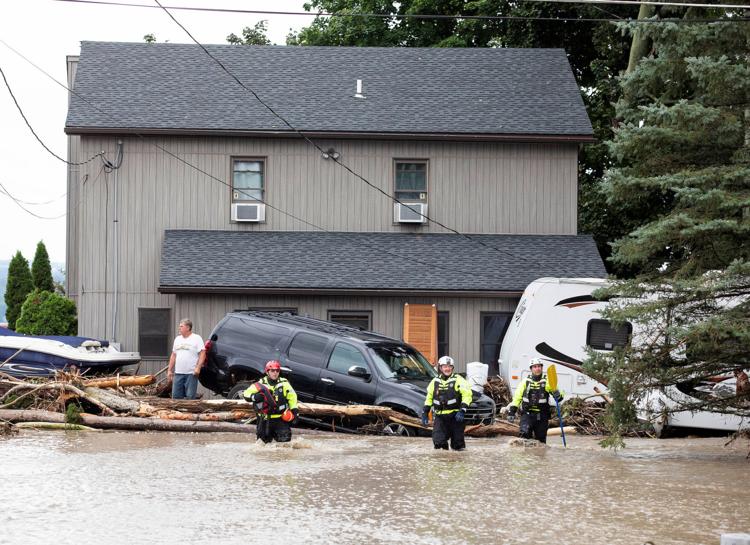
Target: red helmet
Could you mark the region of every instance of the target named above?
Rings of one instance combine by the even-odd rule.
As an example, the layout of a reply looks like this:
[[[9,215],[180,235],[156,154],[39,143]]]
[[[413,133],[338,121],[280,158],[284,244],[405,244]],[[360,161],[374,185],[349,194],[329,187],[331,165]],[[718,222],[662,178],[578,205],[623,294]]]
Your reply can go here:
[[[275,360],[271,360],[266,363],[265,368],[265,372],[268,373],[270,369],[271,370],[273,369],[281,371],[281,365],[279,361]]]

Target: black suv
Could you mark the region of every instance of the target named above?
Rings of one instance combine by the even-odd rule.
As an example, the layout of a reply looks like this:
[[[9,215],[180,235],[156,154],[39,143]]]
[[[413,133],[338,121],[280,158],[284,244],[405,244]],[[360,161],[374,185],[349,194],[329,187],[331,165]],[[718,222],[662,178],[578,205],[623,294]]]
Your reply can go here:
[[[282,364],[282,375],[290,381],[301,401],[332,404],[360,404],[388,406],[414,416],[421,414],[428,384],[436,375],[436,371],[418,351],[401,341],[374,333],[326,321],[288,314],[250,311],[229,313],[217,325],[206,343],[206,364],[199,375],[202,386],[229,398],[239,398],[248,385],[263,376],[265,362],[275,359]],[[491,423],[494,417],[495,405],[492,399],[475,391],[473,401],[466,415],[467,423]]]

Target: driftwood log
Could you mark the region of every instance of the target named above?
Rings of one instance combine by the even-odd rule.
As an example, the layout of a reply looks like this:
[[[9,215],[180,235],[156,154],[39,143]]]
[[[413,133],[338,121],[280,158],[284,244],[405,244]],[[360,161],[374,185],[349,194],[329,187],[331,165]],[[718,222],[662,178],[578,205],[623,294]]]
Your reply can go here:
[[[201,421],[178,421],[154,418],[98,416],[86,414],[80,414],[81,424],[100,429],[111,429],[137,431],[207,432],[255,433],[256,429],[254,425],[227,422]],[[44,422],[65,423],[65,415],[51,411],[37,410],[20,410],[2,409],[0,413],[0,419],[11,423],[20,422]],[[328,432],[316,430],[295,430],[302,435],[311,435],[328,434]]]
[[[154,383],[156,379],[154,375],[124,376],[118,376],[116,377],[107,377],[85,380],[81,383],[86,387],[107,388],[113,388],[139,386],[146,386]]]

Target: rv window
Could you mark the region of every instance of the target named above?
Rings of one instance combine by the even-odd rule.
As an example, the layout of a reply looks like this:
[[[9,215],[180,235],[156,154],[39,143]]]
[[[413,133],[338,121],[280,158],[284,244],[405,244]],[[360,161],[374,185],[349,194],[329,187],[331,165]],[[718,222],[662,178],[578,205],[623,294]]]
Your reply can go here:
[[[588,322],[587,335],[587,345],[598,350],[614,350],[615,347],[623,347],[628,344],[632,331],[632,325],[626,322],[620,329],[614,329],[608,320],[595,319]]]

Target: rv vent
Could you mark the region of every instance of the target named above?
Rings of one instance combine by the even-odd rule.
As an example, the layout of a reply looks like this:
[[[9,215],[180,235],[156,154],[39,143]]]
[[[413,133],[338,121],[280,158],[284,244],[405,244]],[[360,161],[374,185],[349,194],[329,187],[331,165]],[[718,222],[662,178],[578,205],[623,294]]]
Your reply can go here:
[[[422,224],[426,223],[427,208],[427,204],[421,203],[405,203],[403,204],[395,203],[394,210],[394,221],[398,223],[411,223]]]
[[[620,329],[614,329],[608,320],[594,319],[588,322],[587,333],[587,345],[594,349],[611,351],[616,347],[625,347],[629,342],[632,331],[632,325],[626,322]]]
[[[231,211],[231,220],[238,222],[263,222],[265,219],[265,204],[261,203],[233,203]]]

